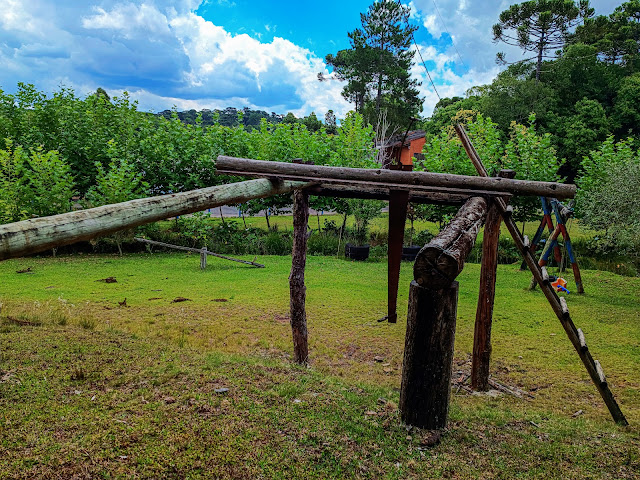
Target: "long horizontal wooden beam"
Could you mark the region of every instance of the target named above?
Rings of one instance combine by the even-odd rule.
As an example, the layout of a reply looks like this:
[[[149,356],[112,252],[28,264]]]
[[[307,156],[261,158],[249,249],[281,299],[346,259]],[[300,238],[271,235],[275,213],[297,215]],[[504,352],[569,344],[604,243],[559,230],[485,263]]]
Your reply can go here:
[[[103,235],[176,216],[192,213],[224,205],[241,203],[254,199],[290,192],[295,189],[309,186],[313,183],[265,179],[257,179],[185,192],[134,200],[126,202],[52,216],[32,219],[0,226],[0,260],[18,257],[93,238]]]
[[[356,186],[337,184],[321,184],[304,189],[311,195],[345,198],[361,198],[366,199],[389,200],[390,194],[390,189],[383,186]],[[413,189],[409,188],[409,201],[413,203],[423,203],[445,205],[462,205],[470,198],[474,196],[493,196],[494,192],[453,193]],[[504,197],[510,197],[511,195],[505,193]]]
[[[361,182],[368,184],[384,185],[389,188],[406,187],[432,187],[465,190],[480,190],[490,192],[506,192],[516,195],[526,195],[562,198],[574,198],[576,190],[575,185],[557,183],[510,179],[495,177],[491,178],[426,172],[411,172],[395,170],[351,168],[264,161],[223,156],[218,156],[216,164],[217,172],[226,174],[265,177],[274,177],[322,183]]]

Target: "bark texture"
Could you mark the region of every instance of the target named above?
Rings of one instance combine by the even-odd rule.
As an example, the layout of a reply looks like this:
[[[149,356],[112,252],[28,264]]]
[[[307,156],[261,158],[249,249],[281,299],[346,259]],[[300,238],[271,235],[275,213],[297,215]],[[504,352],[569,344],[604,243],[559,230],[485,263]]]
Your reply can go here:
[[[473,247],[478,233],[484,220],[487,209],[487,201],[481,197],[474,197],[466,202],[452,221],[418,253],[414,266],[414,278],[420,285],[435,288],[441,288],[449,286],[463,269],[465,259]]]
[[[402,420],[407,424],[428,429],[443,429],[446,425],[449,405],[451,372],[453,357],[458,295],[458,283],[454,282],[443,289],[421,287],[416,281],[412,281],[410,286],[409,305],[399,408]]]
[[[306,287],[304,282],[306,262],[307,244],[307,229],[309,213],[309,203],[308,194],[302,190],[294,190],[293,220],[294,236],[293,241],[292,266],[289,278],[290,288],[290,318],[294,347],[294,362],[302,364],[306,364],[308,360],[308,338],[306,312]]]

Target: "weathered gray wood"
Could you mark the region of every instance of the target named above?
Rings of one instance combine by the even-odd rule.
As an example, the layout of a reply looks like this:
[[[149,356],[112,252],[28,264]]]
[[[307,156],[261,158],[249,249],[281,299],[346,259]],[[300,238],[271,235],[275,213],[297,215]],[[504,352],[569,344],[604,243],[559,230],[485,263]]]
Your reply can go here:
[[[205,270],[207,265],[207,250],[206,246],[202,248],[200,255],[200,268],[203,270]]]
[[[585,337],[583,332],[579,327],[577,330],[580,346],[582,351],[585,352],[588,350],[588,346],[587,346]]]
[[[607,384],[607,381],[603,370],[599,361],[598,360],[594,360],[595,368],[601,385],[604,386]]]
[[[487,201],[481,197],[474,197],[465,203],[454,218],[442,231],[420,250],[414,264],[414,278],[421,286],[440,287],[449,286],[463,269],[465,259],[473,247],[487,211]]]
[[[489,382],[490,360],[492,348],[491,342],[492,319],[495,296],[495,289],[497,273],[499,240],[501,220],[501,215],[495,202],[491,200],[484,227],[479,293],[474,330],[474,340],[471,373],[471,389],[478,391],[489,391]],[[512,170],[502,170],[499,175],[506,178],[513,178],[516,172]]]
[[[409,425],[430,429],[441,429],[446,426],[450,395],[450,385],[453,357],[458,295],[458,283],[454,282],[442,289],[420,287],[416,281],[411,281],[408,312],[399,408],[402,420]]]
[[[289,192],[296,188],[302,188],[311,184],[304,182],[297,182],[263,179],[247,181],[217,186],[186,192],[141,199],[48,217],[37,218],[0,226],[0,260],[18,257],[43,251],[51,248],[91,239],[95,237],[180,215],[201,211],[221,205],[241,203],[251,199],[266,197]]]
[[[564,297],[560,297],[560,302],[563,314],[564,317],[567,318],[569,317],[569,311],[566,299]]]
[[[290,290],[290,318],[294,347],[294,362],[301,364],[306,364],[308,360],[308,335],[306,313],[306,287],[304,282],[308,236],[307,231],[309,212],[309,201],[308,194],[303,190],[294,190],[293,223],[294,233],[292,259],[292,266],[289,278]]]
[[[260,268],[265,268],[265,265],[257,263],[254,261],[249,261],[235,258],[219,254],[206,250],[206,247],[202,249],[199,249],[169,244],[162,242],[145,239],[136,237],[135,240],[139,242],[162,247],[191,252],[198,253],[206,253],[206,255],[224,259],[227,260],[245,264],[254,266]]]
[[[334,181],[344,181],[348,182],[361,181],[378,184],[393,184],[405,186],[427,186],[449,188],[486,190],[524,195],[542,196],[560,198],[574,198],[576,190],[575,185],[546,182],[497,178],[487,178],[427,172],[411,172],[381,169],[364,169],[297,164],[219,156],[216,163],[216,168],[219,173],[255,176],[273,176],[287,179],[310,180],[325,184]]]

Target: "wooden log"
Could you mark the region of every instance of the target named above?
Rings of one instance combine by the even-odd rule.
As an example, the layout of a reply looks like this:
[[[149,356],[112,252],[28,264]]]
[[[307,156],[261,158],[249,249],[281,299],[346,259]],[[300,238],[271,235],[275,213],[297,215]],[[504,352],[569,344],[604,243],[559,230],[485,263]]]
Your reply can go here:
[[[474,197],[466,202],[455,217],[442,231],[420,250],[414,264],[414,279],[421,285],[425,286],[429,285],[442,288],[451,284],[462,270],[464,265],[464,261],[474,245],[478,232],[482,225],[487,209],[487,201],[481,197]]]
[[[308,337],[306,313],[306,287],[304,281],[307,247],[307,229],[309,213],[309,201],[308,194],[303,190],[294,190],[293,223],[294,233],[292,259],[292,266],[289,278],[290,290],[290,319],[294,348],[294,362],[301,364],[306,364],[308,360]]]
[[[308,180],[320,183],[330,183],[334,181],[344,181],[348,182],[359,181],[377,184],[393,184],[407,186],[424,186],[465,189],[475,189],[525,195],[545,196],[559,198],[574,198],[576,190],[576,185],[501,178],[492,178],[425,172],[414,172],[380,169],[365,169],[296,164],[280,162],[255,160],[223,156],[219,156],[216,163],[218,173],[255,176],[272,176],[285,179]]]
[[[428,429],[443,429],[446,425],[449,405],[451,376],[453,357],[458,295],[458,283],[454,282],[443,288],[423,287],[413,280],[410,287],[408,313],[399,408],[402,420],[407,424]]]
[[[471,389],[478,391],[489,391],[489,377],[491,350],[492,350],[491,341],[492,317],[495,297],[495,290],[498,261],[498,252],[501,218],[501,214],[496,204],[492,200],[486,219],[484,229],[482,253],[479,294],[477,305],[475,326],[471,373]],[[514,170],[503,170],[499,173],[501,177],[512,178],[516,175]]]
[[[560,301],[561,306],[563,314],[563,316],[565,319],[569,318],[569,311],[566,299],[564,297],[560,297],[559,301]]]
[[[588,346],[587,346],[585,337],[583,331],[579,328],[577,329],[578,337],[579,341],[582,352],[586,352],[588,350]]]
[[[594,363],[598,378],[601,385],[604,386],[608,383],[607,382],[604,372],[600,363],[598,360],[594,360]]]
[[[307,192],[311,195],[345,198],[359,198],[368,199],[389,200],[390,196],[390,189],[385,186],[360,185],[356,186],[352,185],[334,184],[323,184],[306,188]],[[474,191],[459,193],[460,192],[452,193],[448,191],[437,191],[420,190],[412,188],[408,189],[409,195],[409,201],[412,203],[422,203],[446,205],[461,205],[473,196],[489,196],[496,192],[490,192]],[[503,197],[508,198],[510,194],[505,193]]]
[[[294,182],[278,180],[260,179],[211,187],[187,192],[141,199],[48,217],[37,218],[0,226],[0,260],[18,257],[81,241],[165,219],[170,217],[192,213],[223,205],[241,203],[251,200],[289,192],[296,188],[302,188],[311,184],[304,182]]]
[[[203,250],[206,251],[206,255],[224,259],[227,260],[245,264],[254,266],[260,268],[265,268],[265,265],[257,263],[254,261],[249,261],[235,258],[219,254],[206,250],[206,246],[204,249],[199,249],[169,244],[162,242],[145,239],[136,237],[135,240],[139,242],[162,247],[191,252],[203,254]]]

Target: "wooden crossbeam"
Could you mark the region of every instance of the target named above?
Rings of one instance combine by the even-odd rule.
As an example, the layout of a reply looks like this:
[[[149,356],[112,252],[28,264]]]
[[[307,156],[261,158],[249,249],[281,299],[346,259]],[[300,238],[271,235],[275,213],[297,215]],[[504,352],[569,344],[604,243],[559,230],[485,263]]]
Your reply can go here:
[[[371,169],[336,167],[256,160],[224,156],[218,156],[216,164],[217,173],[248,176],[275,177],[284,179],[312,181],[319,183],[335,183],[375,185],[385,185],[389,188],[405,188],[432,187],[452,189],[497,192],[496,195],[501,195],[505,192],[518,195],[548,196],[558,198],[574,198],[576,190],[575,185],[564,184],[553,182],[543,182],[502,178],[488,178],[427,172],[415,172],[381,169]]]

